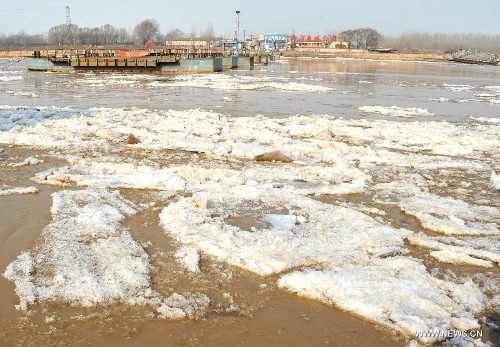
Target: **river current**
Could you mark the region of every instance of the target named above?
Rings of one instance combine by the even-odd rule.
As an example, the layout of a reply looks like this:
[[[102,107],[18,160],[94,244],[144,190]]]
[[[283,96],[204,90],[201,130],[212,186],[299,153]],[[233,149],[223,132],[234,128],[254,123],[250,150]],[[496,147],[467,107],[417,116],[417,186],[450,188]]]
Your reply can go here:
[[[21,62],[0,59],[0,274],[0,291],[0,336],[6,346],[73,345],[182,346],[241,345],[250,346],[359,345],[382,346],[423,345],[496,346],[500,335],[500,67],[441,63],[297,58],[276,60],[268,65],[211,74],[163,75],[28,72]]]

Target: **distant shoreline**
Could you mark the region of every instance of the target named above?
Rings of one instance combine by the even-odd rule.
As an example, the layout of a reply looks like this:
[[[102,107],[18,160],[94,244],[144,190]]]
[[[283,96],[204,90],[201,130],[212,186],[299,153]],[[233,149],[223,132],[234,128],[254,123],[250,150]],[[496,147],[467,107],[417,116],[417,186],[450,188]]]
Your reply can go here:
[[[340,49],[334,50],[329,50],[324,49],[320,50],[287,50],[281,52],[283,57],[300,57],[323,58],[341,58],[350,59],[373,60],[413,61],[442,62],[448,62],[449,60],[445,58],[444,54],[441,52],[425,52],[405,53],[401,52],[384,53],[372,52],[365,50],[344,50]]]
[[[372,60],[410,61],[443,62],[447,62],[448,61],[442,52],[432,52],[402,53],[398,52],[386,53],[371,52],[366,50],[346,50],[338,49],[334,50],[330,49],[312,50],[297,49],[295,50],[284,50],[280,51],[281,56],[289,58],[298,58],[302,57],[307,58],[342,58],[349,59]],[[33,50],[0,50],[0,58],[15,58],[28,57],[33,54]]]

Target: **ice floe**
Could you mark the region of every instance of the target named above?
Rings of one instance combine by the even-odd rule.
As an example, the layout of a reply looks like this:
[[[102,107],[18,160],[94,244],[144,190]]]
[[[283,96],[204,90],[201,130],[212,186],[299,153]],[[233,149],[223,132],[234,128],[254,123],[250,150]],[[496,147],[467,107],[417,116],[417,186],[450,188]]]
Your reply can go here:
[[[198,74],[190,76],[178,76],[174,77],[173,81],[151,81],[147,86],[156,88],[160,87],[169,88],[187,87],[194,88],[208,88],[220,90],[249,90],[266,89],[301,92],[330,92],[334,90],[333,88],[317,85],[304,83],[300,83],[274,77],[253,77],[235,74],[228,75],[228,74]]]
[[[430,116],[435,116],[435,114],[429,112],[425,109],[417,108],[407,108],[395,106],[388,107],[373,105],[375,106],[363,106],[358,108],[358,110],[364,113],[376,113],[389,116],[407,118],[423,116],[429,117]]]
[[[437,330],[464,330],[479,329],[479,323],[473,316],[484,308],[485,297],[472,281],[456,284],[438,279],[430,275],[422,264],[414,259],[395,257],[384,259],[376,259],[364,264],[346,264],[340,267],[334,266],[320,271],[311,269],[293,272],[282,276],[278,283],[280,287],[296,293],[300,296],[320,301],[397,331],[411,338],[417,339],[426,344],[444,340],[444,337],[417,337],[415,332]]]
[[[138,207],[125,199],[117,192],[102,190],[86,190],[82,191],[64,191],[53,194],[53,204],[51,210],[53,221],[42,231],[41,240],[31,250],[24,252],[5,269],[4,276],[15,283],[17,294],[20,300],[18,309],[27,310],[38,302],[59,301],[72,305],[88,307],[111,304],[118,301],[133,305],[144,305],[151,306],[161,318],[175,319],[190,318],[200,318],[205,315],[210,301],[206,295],[199,293],[173,294],[168,297],[163,297],[152,289],[150,275],[151,266],[148,254],[132,237],[128,230],[121,225],[126,216],[137,213]]]
[[[29,157],[24,160],[24,161],[16,163],[8,163],[7,166],[10,167],[20,167],[24,166],[35,165],[39,164],[44,163],[44,161],[33,157]]]
[[[31,194],[35,194],[39,192],[38,188],[34,187],[35,186],[32,186],[28,187],[19,187],[3,189],[0,189],[0,196],[12,195]]]
[[[401,210],[408,214],[415,216],[425,228],[440,233],[451,235],[500,235],[500,230],[497,223],[500,219],[500,209],[488,206],[473,205],[448,197],[441,197],[430,194],[424,193],[402,199],[399,203]]]
[[[319,266],[319,264],[342,264],[346,262],[363,263],[371,258],[396,253],[404,253],[403,240],[411,231],[388,227],[361,213],[345,208],[323,204],[308,198],[274,189],[262,189],[250,186],[242,186],[235,192],[200,192],[189,198],[185,198],[164,208],[160,215],[161,226],[180,243],[194,247],[221,260],[262,275],[277,273],[296,267],[309,266]],[[253,210],[267,223],[255,224],[261,227],[246,230],[230,222],[232,218],[247,214]],[[209,208],[202,208],[194,201],[201,194],[209,203]],[[276,209],[277,213],[268,214],[262,210]]]
[[[493,170],[490,177],[491,182],[495,188],[495,189],[500,190],[500,175],[497,175]]]
[[[297,115],[276,119],[261,116],[239,117],[198,109],[194,110],[97,109],[25,108],[2,106],[0,110],[0,143],[8,145],[32,145],[53,150],[67,163],[33,174],[36,184],[51,184],[69,188],[87,187],[72,193],[64,191],[54,195],[53,220],[43,231],[41,242],[23,254],[7,268],[5,275],[15,282],[22,309],[46,300],[59,300],[75,305],[94,305],[121,302],[149,306],[159,318],[198,318],[205,314],[210,300],[206,294],[184,293],[164,297],[152,289],[149,276],[151,264],[146,252],[133,240],[121,221],[140,208],[107,189],[144,189],[177,197],[160,212],[161,227],[178,243],[172,257],[192,277],[204,272],[199,261],[207,257],[265,276],[280,276],[279,286],[300,295],[336,306],[413,338],[416,330],[477,329],[479,313],[500,301],[500,291],[494,285],[495,275],[484,275],[484,287],[466,277],[440,278],[424,266],[424,261],[496,269],[498,265],[498,244],[500,212],[497,204],[499,143],[498,123],[492,118],[472,118],[463,124],[433,121],[347,120],[328,115]],[[390,215],[397,211],[416,218],[414,230],[393,226]],[[331,196],[358,194],[349,204],[328,204],[315,200],[320,195]],[[406,112],[413,117],[432,115],[427,110],[416,108],[381,108],[391,116],[398,112]],[[262,162],[255,159],[259,154],[278,151],[289,158],[288,162]],[[167,150],[181,151],[190,160],[180,163],[160,159]],[[150,158],[124,156],[120,150],[160,153]],[[425,261],[409,257],[411,246],[423,250]],[[214,77],[219,84],[233,83],[212,75],[197,77],[196,84]],[[81,263],[70,262],[73,249],[81,254]],[[110,276],[103,264],[112,263],[117,277]],[[138,140],[133,145],[126,142],[130,133]],[[186,81],[176,80],[180,87],[196,77],[185,77]],[[149,81],[145,84],[159,83],[167,87],[169,81]],[[438,340],[421,338],[420,343],[431,343]],[[267,79],[265,83],[289,83]],[[62,225],[74,226],[63,232]],[[367,112],[376,112],[371,105]]]

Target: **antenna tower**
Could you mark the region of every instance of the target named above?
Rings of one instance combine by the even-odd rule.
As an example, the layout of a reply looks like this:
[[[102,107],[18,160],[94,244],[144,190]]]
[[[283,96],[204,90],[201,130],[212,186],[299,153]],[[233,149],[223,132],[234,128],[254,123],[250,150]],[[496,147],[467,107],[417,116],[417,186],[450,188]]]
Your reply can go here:
[[[66,24],[68,27],[71,23],[70,11],[70,7],[68,6],[65,7],[66,11]]]

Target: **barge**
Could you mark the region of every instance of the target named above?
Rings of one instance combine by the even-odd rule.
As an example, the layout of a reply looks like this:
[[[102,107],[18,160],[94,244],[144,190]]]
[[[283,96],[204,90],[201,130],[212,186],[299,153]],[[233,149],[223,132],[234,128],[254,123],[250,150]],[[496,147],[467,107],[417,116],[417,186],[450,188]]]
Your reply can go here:
[[[448,59],[452,61],[457,62],[469,64],[490,65],[500,65],[500,55],[495,55],[490,53],[486,53],[478,51],[466,50],[460,50],[456,52],[445,52]]]
[[[117,72],[163,74],[198,73],[206,73],[219,72],[225,69],[240,68],[253,68],[253,62],[252,57],[237,57],[233,56],[225,57],[220,53],[211,51],[201,50],[193,52],[182,50],[167,49],[169,50],[149,51],[85,50],[75,50],[39,51],[34,51],[33,55],[24,59],[28,70],[33,71],[72,72],[85,72],[89,71],[102,72]]]

